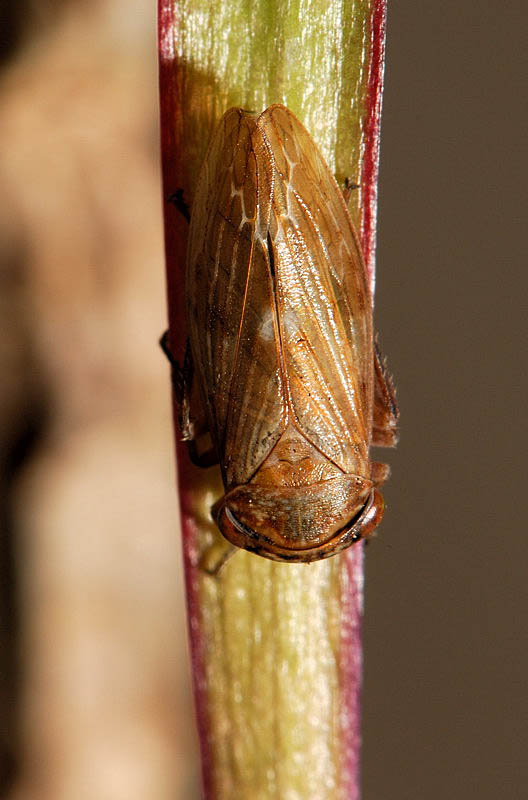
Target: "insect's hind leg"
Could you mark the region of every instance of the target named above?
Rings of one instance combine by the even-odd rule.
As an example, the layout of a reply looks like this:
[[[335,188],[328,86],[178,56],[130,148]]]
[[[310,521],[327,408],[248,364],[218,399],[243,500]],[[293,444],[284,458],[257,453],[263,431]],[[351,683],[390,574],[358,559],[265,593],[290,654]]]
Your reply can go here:
[[[191,411],[191,398],[193,387],[193,362],[189,342],[186,343],[183,368],[173,355],[169,342],[169,333],[167,329],[160,339],[160,345],[171,365],[171,378],[175,397],[179,410],[178,421],[183,441],[187,444],[190,460],[198,467],[206,468],[218,463],[218,458],[212,443],[204,452],[199,452],[197,439],[206,436],[209,432],[206,421],[204,416],[193,415]]]
[[[389,465],[381,462],[373,461],[370,466],[370,476],[373,483],[375,487],[379,487],[385,482],[387,481],[390,475],[390,469]]]
[[[393,447],[398,443],[398,429],[399,413],[392,379],[388,371],[385,360],[382,355],[376,339],[374,350],[374,400],[373,415],[372,446]]]
[[[389,447],[395,446],[398,440],[398,427],[399,413],[395,396],[395,392],[391,377],[387,369],[385,360],[382,356],[376,339],[374,349],[374,400],[372,438],[372,445],[376,446]],[[390,474],[390,467],[384,463],[373,461],[371,465],[371,479],[377,488],[386,481]]]
[[[160,338],[159,345],[167,358],[171,366],[171,378],[176,399],[180,409],[190,397],[190,385],[192,381],[192,358],[188,342],[187,341],[184,359],[184,363],[182,368],[174,356],[171,349],[169,339],[169,330],[166,330]],[[181,424],[183,438],[186,439],[186,432]]]

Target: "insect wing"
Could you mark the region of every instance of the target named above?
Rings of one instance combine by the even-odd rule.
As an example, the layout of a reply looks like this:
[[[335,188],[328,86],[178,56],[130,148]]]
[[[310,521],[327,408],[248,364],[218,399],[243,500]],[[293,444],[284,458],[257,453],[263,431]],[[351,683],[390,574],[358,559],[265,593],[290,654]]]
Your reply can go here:
[[[246,483],[268,454],[284,429],[285,408],[273,295],[266,241],[270,213],[271,177],[270,166],[265,164],[258,170],[252,143],[256,117],[233,108],[223,118],[211,144],[202,169],[193,206],[189,236],[186,283],[189,333],[196,375],[200,380],[211,432],[217,449],[227,486]]]
[[[361,250],[340,190],[316,145],[296,117],[284,106],[272,106],[259,117],[259,125],[273,155],[275,174],[271,226],[276,266],[276,295],[280,326],[281,343],[291,402],[298,426],[309,440],[323,453],[346,472],[355,472],[368,461],[372,412],[373,349],[371,300]]]

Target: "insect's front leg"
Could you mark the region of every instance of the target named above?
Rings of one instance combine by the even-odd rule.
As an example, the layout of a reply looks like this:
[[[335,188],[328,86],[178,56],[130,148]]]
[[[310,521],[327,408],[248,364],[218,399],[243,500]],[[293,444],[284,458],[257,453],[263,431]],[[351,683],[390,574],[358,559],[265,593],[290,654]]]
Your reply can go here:
[[[214,541],[202,554],[199,561],[199,567],[208,574],[214,577],[218,577],[221,571],[226,564],[235,554],[239,548],[228,542],[219,532]]]

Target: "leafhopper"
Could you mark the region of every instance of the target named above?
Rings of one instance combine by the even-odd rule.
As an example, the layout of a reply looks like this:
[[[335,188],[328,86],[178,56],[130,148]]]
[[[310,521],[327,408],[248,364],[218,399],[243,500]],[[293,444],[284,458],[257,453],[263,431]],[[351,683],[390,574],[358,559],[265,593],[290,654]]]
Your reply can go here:
[[[274,105],[258,115],[233,107],[221,119],[204,160],[191,211],[185,289],[189,343],[184,368],[173,363],[181,414],[182,437],[189,443],[192,460],[203,466],[219,462],[226,494],[212,507],[213,518],[225,538],[234,545],[277,561],[308,562],[328,557],[370,535],[383,517],[384,503],[379,487],[389,475],[388,466],[370,460],[369,447],[396,445],[398,413],[392,384],[373,335],[372,300],[360,243],[342,193],[315,142],[292,112],[282,105]],[[198,443],[208,433],[209,448],[199,456]]]

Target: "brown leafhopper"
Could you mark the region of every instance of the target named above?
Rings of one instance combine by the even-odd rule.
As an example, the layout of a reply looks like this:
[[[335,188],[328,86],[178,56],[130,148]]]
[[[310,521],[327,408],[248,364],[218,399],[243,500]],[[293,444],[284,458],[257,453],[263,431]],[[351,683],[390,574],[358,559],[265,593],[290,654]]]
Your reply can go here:
[[[369,446],[395,446],[397,439],[397,411],[392,384],[374,341],[371,297],[362,250],[342,193],[314,141],[292,112],[282,105],[274,105],[258,115],[234,107],[225,114],[216,130],[203,165],[191,211],[186,276],[186,299],[189,345],[185,369],[174,368],[180,390],[182,431],[196,462],[204,465],[219,462],[226,494],[212,508],[213,517],[225,538],[234,545],[275,560],[307,562],[327,558],[370,534],[383,517],[384,503],[378,487],[388,476],[388,466],[370,461]],[[197,457],[197,440],[208,432],[212,445],[206,454]]]

